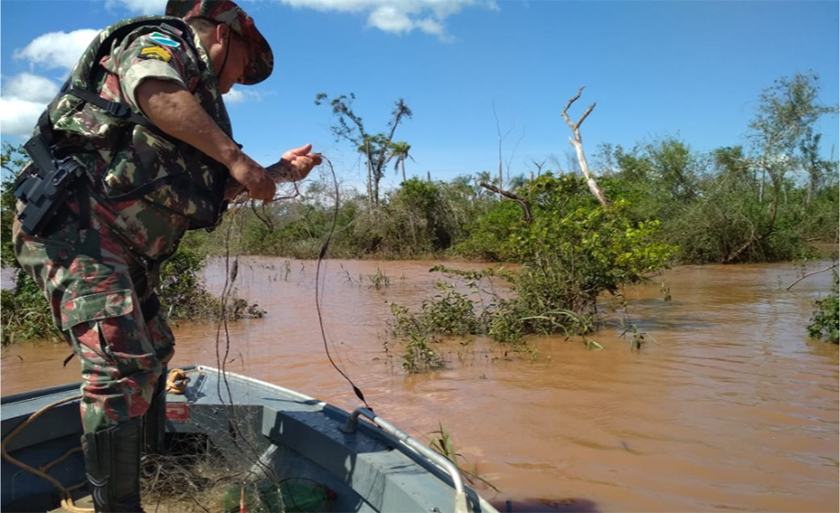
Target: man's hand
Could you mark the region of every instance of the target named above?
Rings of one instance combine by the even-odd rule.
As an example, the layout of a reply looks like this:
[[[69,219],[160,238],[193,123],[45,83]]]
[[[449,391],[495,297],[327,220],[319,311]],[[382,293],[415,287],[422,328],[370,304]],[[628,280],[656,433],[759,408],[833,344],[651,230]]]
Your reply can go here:
[[[270,178],[265,169],[242,152],[239,157],[228,167],[232,178],[244,186],[247,190],[251,199],[266,201],[270,201],[274,198],[276,187],[274,181]]]
[[[304,179],[314,167],[321,164],[322,160],[319,154],[311,152],[312,144],[307,144],[301,147],[287,151],[282,155],[282,159],[288,162],[292,168],[288,177],[288,181],[298,181]]]

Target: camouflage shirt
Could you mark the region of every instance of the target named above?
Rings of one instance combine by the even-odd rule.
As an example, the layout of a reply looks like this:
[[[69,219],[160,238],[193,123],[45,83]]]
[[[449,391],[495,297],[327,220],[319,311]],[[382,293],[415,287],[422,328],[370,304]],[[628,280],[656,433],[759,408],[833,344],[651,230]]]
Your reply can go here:
[[[216,192],[229,175],[224,167],[186,144],[164,135],[161,131],[111,116],[104,110],[68,94],[55,99],[49,107],[58,146],[70,148],[69,153],[86,168],[92,187],[91,209],[96,220],[109,224],[134,252],[151,259],[165,257],[173,253],[187,228],[214,224],[221,198]],[[230,122],[210,59],[198,35],[192,30],[182,32],[172,25],[160,25],[173,17],[147,16],[123,21],[105,29],[88,48],[71,74],[72,85],[95,92],[105,99],[126,104],[136,113],[141,113],[135,98],[136,89],[144,79],[155,79],[177,82],[190,91],[203,108],[225,133],[232,135]],[[94,62],[102,42],[114,31],[132,23],[145,22],[112,44],[98,63]]]

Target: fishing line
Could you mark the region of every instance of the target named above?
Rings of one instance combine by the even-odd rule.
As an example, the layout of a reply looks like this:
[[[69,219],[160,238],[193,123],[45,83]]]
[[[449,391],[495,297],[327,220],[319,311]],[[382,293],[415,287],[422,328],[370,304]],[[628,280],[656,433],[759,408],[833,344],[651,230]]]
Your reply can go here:
[[[334,182],[335,202],[332,225],[329,233],[320,250],[316,267],[315,288],[315,295],[316,309],[321,333],[324,344],[324,348],[329,361],[335,369],[351,386],[355,394],[364,404],[367,409],[373,411],[366,401],[363,393],[353,382],[349,376],[343,371],[339,367],[332,358],[327,340],[321,308],[321,298],[319,293],[320,287],[319,287],[321,263],[325,256],[336,230],[340,206],[339,199],[339,187],[333,165],[329,159],[321,155],[323,161],[328,164]]]
[[[330,350],[323,319],[321,285],[321,265],[337,229],[338,217],[340,209],[340,198],[339,185],[333,164],[327,157],[321,155],[322,160],[328,164],[334,187],[334,202],[333,217],[329,233],[327,237],[320,248],[316,267],[315,288],[315,298],[317,315],[325,352],[331,365],[351,386],[355,395],[369,410],[374,411],[367,402],[362,391],[340,367],[333,358]],[[230,240],[238,210],[233,211],[229,221],[228,228],[225,239],[226,254],[225,261],[225,282],[222,295],[222,315],[217,332],[216,357],[232,407],[233,400],[226,374],[226,361],[229,354],[230,342],[227,321],[227,310],[226,305],[232,290],[232,283],[236,279],[238,268],[238,257],[234,257],[232,267],[230,263]],[[224,357],[220,354],[219,345],[222,327],[224,327],[225,339],[225,353]],[[267,227],[273,228],[266,214],[265,219],[256,212],[256,208],[253,208],[255,214]],[[292,196],[283,197],[278,199],[292,199],[300,194],[297,183],[294,183],[295,192]],[[220,388],[222,383],[217,383]],[[219,395],[221,399],[221,389]]]
[[[220,319],[217,327],[216,342],[216,353],[217,365],[221,379],[217,380],[217,394],[222,405],[228,407],[229,413],[229,428],[232,442],[239,450],[244,452],[240,442],[245,444],[256,460],[256,464],[272,482],[279,483],[279,479],[272,467],[262,460],[261,455],[257,448],[242,431],[241,426],[242,422],[236,409],[229,381],[227,377],[226,367],[230,351],[230,338],[228,322],[228,302],[234,290],[234,284],[238,276],[239,266],[239,256],[235,255],[231,264],[230,245],[231,235],[237,220],[239,209],[235,203],[232,210],[225,235],[225,281],[221,296]],[[220,344],[222,327],[224,328],[225,344],[224,357],[220,353]],[[230,403],[226,405],[221,390],[223,382]]]
[[[233,444],[241,450],[240,442],[244,443],[256,459],[256,463],[274,483],[279,483],[274,470],[261,457],[257,449],[244,434],[241,429],[239,416],[234,405],[234,399],[227,376],[226,368],[231,345],[228,323],[228,311],[227,305],[234,289],[233,285],[238,275],[239,265],[238,255],[234,255],[231,263],[231,237],[238,220],[239,208],[244,201],[235,201],[230,215],[225,236],[225,280],[222,292],[220,317],[216,335],[216,359],[221,379],[217,381],[217,393],[222,405],[228,407],[229,415],[229,427]],[[316,309],[325,351],[331,365],[351,386],[355,394],[369,410],[373,411],[366,401],[363,392],[356,386],[348,375],[336,364],[331,355],[324,325],[321,307],[320,280],[320,267],[336,231],[340,204],[339,186],[332,162],[322,156],[323,160],[327,162],[333,179],[335,194],[335,205],[330,233],[320,248],[316,269],[315,288]],[[252,208],[256,217],[265,224],[269,229],[273,228],[269,213],[261,217],[252,201]],[[289,199],[300,195],[296,182],[294,184],[295,193],[290,197],[284,197],[278,199]],[[222,385],[227,393],[228,405],[222,397]],[[222,330],[224,330],[224,354],[222,354],[221,345]]]

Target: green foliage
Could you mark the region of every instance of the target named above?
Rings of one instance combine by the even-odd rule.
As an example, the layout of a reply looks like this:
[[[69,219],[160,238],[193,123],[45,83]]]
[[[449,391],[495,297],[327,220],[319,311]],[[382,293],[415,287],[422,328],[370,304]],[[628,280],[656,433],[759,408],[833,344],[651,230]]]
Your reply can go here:
[[[458,292],[450,285],[438,285],[439,294],[423,303],[420,311],[413,315],[405,309],[394,309],[396,335],[404,335],[415,330],[443,335],[488,334],[499,342],[518,343],[524,335],[561,333],[568,336],[589,334],[596,326],[596,299],[604,292],[616,292],[622,285],[640,282],[645,275],[665,267],[676,248],[657,241],[658,221],[631,222],[628,213],[628,201],[619,198],[610,208],[603,208],[590,194],[584,180],[571,176],[555,177],[544,175],[518,190],[530,202],[533,220],[527,224],[516,212],[520,207],[509,202],[502,202],[479,222],[470,239],[458,247],[462,251],[478,251],[483,256],[490,254],[522,264],[517,273],[484,271],[480,273],[457,271],[439,266],[432,269],[462,278],[475,295],[482,291],[481,280],[494,275],[506,280],[511,284],[512,297],[502,297],[492,292],[493,300],[476,315],[474,300]],[[498,219],[508,219],[508,225],[500,226]]]
[[[413,160],[409,153],[411,145],[403,141],[390,142],[389,149],[388,161],[394,160],[394,167],[395,173],[398,169],[402,169],[402,177],[403,181],[406,181],[405,168],[405,161],[410,158]]]
[[[502,343],[514,344],[519,342],[526,333],[525,320],[529,315],[522,307],[518,300],[500,300],[498,304],[498,310],[488,317],[488,333],[493,340]]]
[[[449,183],[425,181],[414,178],[404,181],[399,188],[388,192],[378,206],[369,206],[365,198],[351,189],[340,192],[338,218],[328,254],[335,258],[414,258],[445,254],[454,245],[468,236],[468,224],[489,209],[493,202],[479,193],[473,185],[462,181]],[[258,254],[305,259],[317,258],[322,244],[332,230],[334,200],[326,183],[313,181],[297,202],[281,201],[255,212],[250,208],[241,208],[233,215],[228,215],[220,228],[208,235],[203,233],[188,237],[199,251],[217,255],[226,248],[237,254]],[[230,222],[235,226],[228,235]]]
[[[506,261],[514,258],[507,244],[500,244],[504,241],[508,241],[517,230],[521,230],[525,224],[521,208],[518,204],[508,201],[497,202],[485,215],[479,218],[471,225],[469,230],[470,234],[468,238],[455,246],[454,251],[458,255],[484,261]]]
[[[813,126],[825,114],[836,115],[838,111],[837,105],[831,106],[822,105],[819,100],[819,77],[813,73],[798,73],[792,77],[782,77],[774,81],[773,85],[765,89],[761,94],[755,116],[749,125],[753,132],[755,144],[766,165],[784,165],[780,162],[772,162],[774,157],[785,155],[791,156],[805,144],[813,143]]]
[[[430,300],[426,300],[422,303],[421,314],[425,324],[429,327],[434,327],[436,332],[443,335],[460,336],[479,333],[479,325],[473,302],[464,294],[457,291],[453,285],[440,281],[435,284],[435,289],[439,292]]]
[[[378,266],[375,273],[371,275],[368,275],[368,279],[370,282],[370,287],[379,290],[390,286],[390,279]]]
[[[15,258],[12,237],[12,228],[16,211],[16,200],[13,189],[14,182],[28,160],[21,146],[13,146],[8,143],[3,143],[0,163],[4,172],[2,183],[2,199],[0,205],[0,238],[2,245],[0,256],[3,268],[16,269],[14,290],[0,290],[2,305],[2,345],[6,346],[18,340],[29,339],[50,339],[54,341],[61,340],[60,333],[55,326],[49,304],[43,293],[31,277],[20,271],[21,267]]]
[[[676,248],[657,240],[660,224],[656,221],[631,222],[629,202],[623,199],[616,200],[612,207],[604,208],[592,197],[583,179],[569,175],[556,176],[544,175],[519,190],[530,202],[533,218],[530,224],[517,217],[507,227],[499,227],[498,223],[479,225],[468,242],[458,247],[464,249],[482,248],[482,254],[487,255],[491,246],[500,258],[524,264],[514,281],[518,301],[505,303],[514,312],[527,312],[529,316],[539,316],[549,312],[569,311],[577,315],[594,314],[597,297],[604,292],[615,292],[620,286],[641,281],[645,275],[665,267]],[[555,332],[554,322],[534,317],[533,321],[521,329],[527,333]],[[503,202],[487,218],[512,220],[511,202]]]
[[[41,340],[48,339],[54,342],[63,340],[53,320],[51,308],[42,291],[32,279],[25,273],[19,271],[14,290],[4,290],[0,291],[3,324],[2,325],[2,343],[4,347],[20,340],[37,339]]]
[[[13,189],[14,181],[22,170],[28,159],[24,152],[22,145],[13,146],[5,141],[2,146],[2,154],[0,154],[0,165],[3,171],[2,186],[2,196],[0,200],[0,242],[0,261],[3,267],[20,268],[14,256],[14,251],[12,239],[12,227],[16,210],[16,200]]]
[[[840,293],[840,282],[838,279],[838,274],[835,269],[833,272],[833,283],[830,295],[824,298],[819,299],[814,302],[815,310],[807,328],[809,336],[816,338],[825,337],[828,341],[836,344],[840,343],[840,299],[837,298]]]
[[[220,305],[217,298],[205,291],[200,273],[204,265],[204,258],[193,250],[186,247],[180,247],[171,258],[164,263],[161,269],[161,281],[157,289],[162,306],[168,314],[170,319],[211,318],[220,312]]]
[[[768,212],[772,207],[767,200],[760,200],[760,179],[753,173],[750,162],[744,155],[741,147],[717,149],[713,155],[713,172],[702,178],[699,186],[702,192],[701,198],[686,207],[681,215],[669,218],[664,224],[665,237],[681,248],[678,259],[683,262],[698,263],[721,262],[748,242],[754,240],[740,256],[739,261],[766,261],[787,260],[808,255],[802,225],[806,219],[804,204],[792,183],[785,184],[788,191],[787,200],[779,203],[775,217],[768,216]],[[755,240],[757,234],[768,232],[769,236]]]
[[[418,373],[441,369],[445,367],[445,359],[438,353],[431,348],[431,338],[428,334],[412,333],[406,346],[406,349],[402,356],[403,362],[403,368],[410,373]]]
[[[448,247],[451,243],[451,231],[447,225],[446,208],[440,185],[413,178],[403,183],[390,200],[385,211],[389,215],[391,222],[391,237],[400,241],[395,243],[395,247],[407,245],[422,252],[438,252]]]
[[[763,157],[749,156],[741,146],[719,148],[707,155],[686,155],[687,146],[678,141],[667,139],[657,144],[638,147],[627,153],[620,146],[612,155],[620,168],[601,183],[610,198],[629,199],[628,216],[635,221],[661,219],[660,239],[679,248],[674,260],[683,263],[743,262],[775,261],[811,257],[810,241],[838,241],[838,214],[836,184],[836,165],[810,157],[811,166],[820,168],[819,179],[805,186],[802,178],[806,170],[796,159],[779,160],[771,170],[778,179],[779,201],[775,199],[774,184],[762,167]],[[808,151],[815,152],[815,141]],[[684,165],[683,172],[674,170]]]
[[[412,373],[422,372],[442,368],[445,364],[444,358],[429,345],[439,336],[465,336],[486,332],[487,319],[478,319],[475,312],[475,304],[467,295],[457,291],[453,285],[440,281],[434,285],[438,293],[431,298],[424,300],[418,312],[412,312],[404,306],[392,302],[391,309],[393,318],[391,325],[393,335],[406,341],[405,351],[402,355],[404,369]]]
[[[390,305],[394,321],[392,326],[395,336],[410,337],[414,334],[432,334],[450,336],[463,336],[473,334],[478,334],[484,331],[476,315],[474,302],[465,294],[458,292],[452,284],[440,281],[435,284],[435,289],[439,292],[431,298],[423,301],[419,312],[413,314],[406,308],[396,304]]]
[[[206,257],[187,245],[182,245],[171,258],[164,263],[161,269],[161,280],[157,290],[162,306],[167,312],[169,318],[175,320],[219,319],[222,311],[222,303],[220,298],[208,292],[205,288],[201,274]],[[226,305],[227,318],[234,321],[244,318],[258,318],[264,316],[265,311],[260,309],[257,304],[250,304],[234,292],[227,298]]]
[[[805,243],[818,241],[833,242],[840,241],[840,190],[837,183],[838,169],[834,166],[829,177],[826,181],[832,180],[835,181],[819,188],[814,192],[806,191],[806,204],[802,213],[800,224],[794,228]]]

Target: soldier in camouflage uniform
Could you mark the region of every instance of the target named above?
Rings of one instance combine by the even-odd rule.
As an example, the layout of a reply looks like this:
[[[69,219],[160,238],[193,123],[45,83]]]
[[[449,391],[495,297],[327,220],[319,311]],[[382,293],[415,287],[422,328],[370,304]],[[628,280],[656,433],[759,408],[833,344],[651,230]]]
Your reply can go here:
[[[34,161],[24,169],[25,180],[17,190],[19,215],[13,230],[16,255],[24,270],[39,283],[51,304],[54,320],[80,358],[83,378],[81,407],[84,455],[96,511],[142,511],[139,494],[139,463],[144,430],[146,452],[162,448],[166,368],[174,353],[174,339],[154,294],[160,263],[174,253],[186,229],[214,226],[224,208],[224,190],[237,182],[255,199],[272,200],[276,187],[263,168],[242,152],[234,140],[222,96],[236,83],[255,84],[267,78],[274,67],[271,49],[248,15],[230,0],[169,0],[165,16],[149,16],[122,21],[106,29],[93,41],[73,70],[68,82],[41,118],[32,140],[48,150],[52,159],[38,159],[26,144]],[[82,170],[41,225],[26,225],[35,205],[35,185],[48,182],[47,172],[57,161],[59,169]],[[321,159],[307,145],[283,154],[287,180],[303,179]]]

